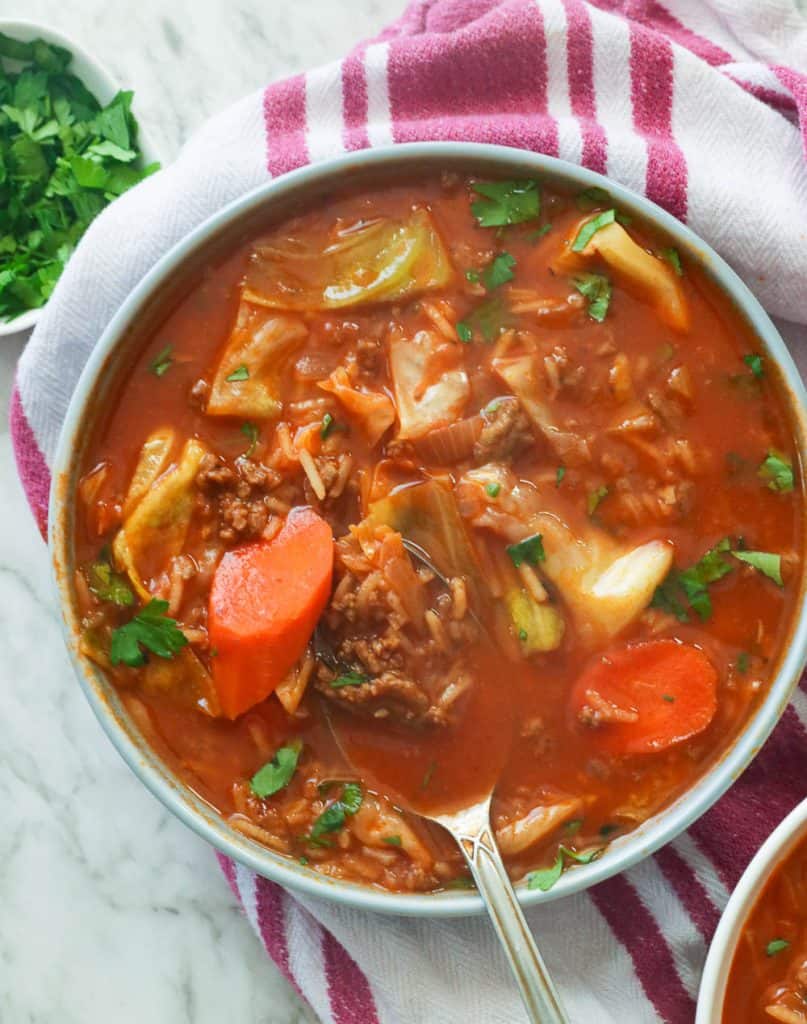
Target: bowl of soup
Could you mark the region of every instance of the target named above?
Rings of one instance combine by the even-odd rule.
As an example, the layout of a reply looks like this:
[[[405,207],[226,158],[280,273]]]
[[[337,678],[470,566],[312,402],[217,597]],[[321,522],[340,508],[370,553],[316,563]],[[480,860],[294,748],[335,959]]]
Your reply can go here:
[[[807,1019],[807,801],[803,801],[785,818],[759,850],[742,876],[727,905],[709,950],[699,994],[696,1024],[803,1024]]]
[[[81,683],[105,730],[136,774],[178,816],[222,851],[285,885],[384,912],[458,914],[482,909],[456,849],[441,830],[403,807],[454,808],[480,792],[497,751],[493,822],[505,860],[525,903],[575,892],[624,869],[672,838],[714,802],[750,760],[782,712],[804,662],[804,388],[783,343],[752,295],[720,258],[671,216],[601,176],[550,158],[489,145],[420,144],[351,155],[289,174],[225,208],[162,258],[126,301],[93,352],[69,409],[53,476],[50,541],[68,645]],[[358,773],[345,756],[345,735],[367,769]]]

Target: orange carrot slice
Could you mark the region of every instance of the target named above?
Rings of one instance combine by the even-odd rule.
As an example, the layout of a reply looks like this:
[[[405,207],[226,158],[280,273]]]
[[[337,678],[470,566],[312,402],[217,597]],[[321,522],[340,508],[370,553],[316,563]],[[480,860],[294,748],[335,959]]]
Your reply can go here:
[[[214,682],[223,715],[233,719],[270,695],[296,662],[301,658],[330,595],[333,563],[333,537],[330,525],[308,507],[291,511],[283,528],[273,540],[253,543],[226,553],[216,569],[209,600],[208,630],[211,649],[216,652],[211,661]]]
[[[694,736],[709,725],[716,711],[717,671],[700,648],[668,639],[661,639],[628,645],[599,657],[578,679],[571,693],[571,710],[583,729],[589,727],[592,741],[600,750],[617,755],[658,752]]]

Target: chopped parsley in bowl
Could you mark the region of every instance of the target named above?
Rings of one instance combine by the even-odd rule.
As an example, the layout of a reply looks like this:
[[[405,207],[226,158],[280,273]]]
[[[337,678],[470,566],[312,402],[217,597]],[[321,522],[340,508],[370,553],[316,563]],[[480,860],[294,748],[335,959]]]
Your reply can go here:
[[[74,248],[93,219],[111,201],[158,168],[158,163],[147,163],[138,140],[138,124],[131,110],[132,92],[115,90],[110,78],[74,47],[66,48],[55,34],[19,23],[20,32],[0,22],[0,335],[31,327],[37,311],[47,302]],[[48,37],[32,36],[31,29]]]

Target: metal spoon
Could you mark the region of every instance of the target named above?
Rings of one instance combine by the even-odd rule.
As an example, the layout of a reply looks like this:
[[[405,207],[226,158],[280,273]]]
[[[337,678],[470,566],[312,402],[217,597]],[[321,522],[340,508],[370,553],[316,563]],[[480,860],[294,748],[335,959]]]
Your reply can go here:
[[[378,764],[363,764],[360,750],[351,744],[347,732],[326,709],[334,736],[347,762],[371,780],[379,792],[394,790],[394,803],[407,805],[409,811],[440,824],[451,834],[461,849],[492,922],[516,981],[531,1024],[568,1024],[568,1018],[526,921],[501,858],[490,822],[490,809],[493,787],[482,798],[467,806],[441,813],[414,806],[379,777]],[[405,538],[404,545],[412,557],[421,562],[447,587],[449,582],[421,547]],[[335,653],[321,632],[315,643],[318,657],[327,664],[337,660]]]

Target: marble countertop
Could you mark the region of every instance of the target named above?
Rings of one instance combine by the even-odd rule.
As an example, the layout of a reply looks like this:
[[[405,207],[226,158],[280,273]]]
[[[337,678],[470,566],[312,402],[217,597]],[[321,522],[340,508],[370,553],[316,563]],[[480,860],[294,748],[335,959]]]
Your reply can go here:
[[[17,338],[0,340],[0,629],[4,667],[0,689],[0,908],[0,1020],[5,1024],[219,1024],[224,1019],[242,1024],[301,1024],[315,1019],[267,959],[218,870],[212,849],[163,810],[130,773],[101,731],[72,676],[63,647],[44,546],[33,525],[16,476],[7,425],[7,410],[15,363],[24,342]],[[269,81],[337,57],[398,15],[405,0],[349,0],[349,5],[328,0],[228,0],[145,0],[123,5],[100,0],[29,0],[13,14],[63,30],[96,54],[125,85],[136,89],[142,120],[168,160],[199,123],[235,99]]]

